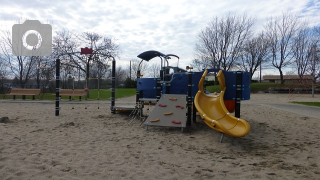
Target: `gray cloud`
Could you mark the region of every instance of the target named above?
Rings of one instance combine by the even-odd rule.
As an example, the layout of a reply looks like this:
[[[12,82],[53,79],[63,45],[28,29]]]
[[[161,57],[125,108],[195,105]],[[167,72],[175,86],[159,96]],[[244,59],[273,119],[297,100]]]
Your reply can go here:
[[[35,0],[31,1],[23,0],[16,1],[10,0],[2,0],[0,11],[0,22],[7,20],[12,20],[18,18],[37,19],[43,22],[52,22],[53,30],[60,30],[64,28],[76,32],[95,31],[117,39],[122,51],[121,58],[121,63],[125,63],[134,58],[142,52],[149,50],[156,50],[166,53],[172,53],[180,56],[182,64],[189,64],[193,57],[193,51],[197,35],[202,28],[214,17],[223,15],[230,12],[241,13],[246,13],[256,19],[256,30],[261,29],[268,18],[272,16],[289,10],[297,13],[301,13],[301,17],[309,20],[310,24],[319,26],[320,18],[319,12],[320,2],[317,1],[285,0],[280,1],[276,0],[263,1],[249,0],[230,0],[226,1],[216,0],[205,0],[171,1],[167,0],[159,1],[150,1],[110,0],[106,1],[92,0],[79,1],[71,0],[59,0],[49,1]]]

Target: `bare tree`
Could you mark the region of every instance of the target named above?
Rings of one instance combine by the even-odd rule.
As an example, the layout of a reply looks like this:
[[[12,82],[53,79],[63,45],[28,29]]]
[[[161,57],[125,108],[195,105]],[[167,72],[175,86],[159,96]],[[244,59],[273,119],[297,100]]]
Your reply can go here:
[[[212,67],[212,61],[208,59],[202,58],[200,59],[193,59],[191,65],[193,67],[200,71],[204,70],[202,69],[207,69]]]
[[[117,57],[120,54],[119,47],[115,42],[115,39],[109,38],[94,32],[85,32],[79,35],[70,32],[65,30],[61,31],[56,33],[58,34],[54,37],[53,44],[55,51],[56,56],[61,56],[69,66],[79,69],[85,73],[87,79],[90,77],[90,68],[93,63],[98,63],[100,70],[107,70],[108,66],[109,56]],[[92,48],[94,53],[91,55],[83,55],[79,54],[80,49],[85,47]],[[95,55],[95,53],[100,53],[100,55]]]
[[[313,28],[313,30],[314,44],[315,48],[313,52],[314,52],[314,57],[309,64],[310,64],[309,67],[310,71],[309,72],[314,75],[314,82],[318,82],[317,81],[320,77],[320,26],[317,26]]]
[[[154,64],[151,64],[149,68],[150,72],[151,73],[149,73],[151,77],[156,78],[156,77],[160,77],[160,71],[161,67],[160,69],[160,64],[156,63],[152,63]]]
[[[107,74],[109,69],[110,65],[106,64],[108,65],[102,63],[101,61],[97,61],[91,65],[90,68],[90,77],[94,78],[98,78],[100,79],[106,77]]]
[[[288,12],[286,13],[282,13],[282,15],[270,19],[266,26],[266,32],[267,36],[271,42],[271,61],[273,66],[278,69],[280,74],[281,84],[284,84],[283,73],[282,69],[291,64],[294,57],[292,45],[295,37],[300,26],[298,16]]]
[[[137,59],[132,59],[131,62],[131,66],[132,80],[136,80],[138,75],[137,73],[139,69],[140,71],[140,75],[144,76],[143,75],[145,74],[148,67],[148,64],[144,62],[146,61],[141,61]]]
[[[12,53],[12,36],[11,31],[7,30],[1,30],[0,43],[0,52],[2,55],[2,60],[6,61],[6,63],[8,63],[9,68],[14,76],[19,80],[19,83],[22,88],[24,88],[26,83],[30,80],[34,74],[33,73],[35,69],[36,65],[36,56],[13,56]]]
[[[303,80],[303,76],[306,72],[313,58],[313,52],[312,47],[313,47],[315,43],[313,39],[312,41],[312,30],[308,28],[305,26],[304,28],[299,30],[297,35],[294,39],[293,49],[293,53],[295,58],[296,68],[297,66],[297,72],[301,81]]]
[[[212,20],[203,30],[201,30],[198,36],[198,41],[195,47],[195,55],[197,60],[192,63],[201,65],[201,61],[203,61],[203,65],[206,66],[210,65],[210,67],[217,68],[221,68],[225,70],[229,70],[239,58],[241,54],[242,47],[244,43],[251,34],[251,30],[254,23],[253,18],[248,18],[246,14],[238,16],[232,14],[228,14],[221,18],[217,17]]]
[[[46,85],[48,85],[51,79],[52,80],[54,78],[55,66],[55,64],[52,58],[53,57],[36,56],[38,57],[35,57],[36,68],[34,74],[35,79],[37,86],[37,88],[40,88],[41,83],[43,83]]]
[[[269,50],[270,44],[269,40],[268,40],[263,32],[256,37],[249,40],[244,43],[243,48],[243,53],[241,56],[241,61],[237,62],[239,63],[239,67],[245,71],[250,72],[252,80],[253,75],[262,64],[262,63],[267,61],[268,57]]]
[[[128,75],[127,76],[128,72],[124,69],[121,67],[123,66],[118,66],[116,69],[116,84],[120,85],[119,84],[124,82],[126,79]]]
[[[2,57],[0,53],[0,93],[4,93],[4,86],[5,80],[7,77],[8,73],[7,64]]]
[[[7,61],[6,63],[4,56],[3,58],[1,54],[0,56],[0,79],[4,79],[8,73],[8,69],[6,68],[8,68]]]

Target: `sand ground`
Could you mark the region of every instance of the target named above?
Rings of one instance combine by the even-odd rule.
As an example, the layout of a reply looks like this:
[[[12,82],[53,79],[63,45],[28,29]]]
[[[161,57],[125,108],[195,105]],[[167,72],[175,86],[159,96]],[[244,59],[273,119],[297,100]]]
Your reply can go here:
[[[241,118],[247,120],[251,126],[251,131],[247,136],[240,138],[233,138],[225,136],[223,143],[219,143],[220,133],[205,125],[200,118],[182,133],[179,128],[157,127],[149,127],[148,132],[138,119],[133,120],[126,114],[111,114],[109,109],[110,104],[101,102],[98,109],[98,103],[83,104],[83,103],[70,104],[66,102],[61,103],[62,108],[59,116],[55,116],[54,109],[54,102],[34,101],[16,101],[10,100],[0,101],[0,179],[105,179],[250,179],[320,179],[320,117],[317,113],[305,112],[303,108],[310,109],[299,105],[291,106],[287,102],[292,100],[297,101],[320,101],[320,94],[313,98],[309,95],[293,95],[289,97],[287,94],[251,94],[251,101],[244,101],[241,105]],[[118,104],[126,104],[134,101],[134,97],[119,99]]]

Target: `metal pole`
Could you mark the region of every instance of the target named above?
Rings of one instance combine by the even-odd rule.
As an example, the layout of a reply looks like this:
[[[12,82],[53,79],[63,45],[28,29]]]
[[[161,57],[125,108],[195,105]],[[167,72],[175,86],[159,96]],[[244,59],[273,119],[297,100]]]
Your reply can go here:
[[[56,59],[56,95],[55,110],[55,115],[58,116],[59,116],[59,112],[60,108],[59,106],[60,96],[60,59]]]
[[[132,71],[131,60],[130,62],[130,80],[132,80],[132,75],[131,77]]]
[[[114,107],[115,105],[115,85],[116,87],[115,82],[115,76],[116,66],[116,62],[114,57],[111,58],[113,58],[112,63],[112,81],[111,96],[111,105],[110,110],[111,108],[111,113],[113,113],[114,115],[115,111]]]
[[[192,85],[192,73],[190,70],[188,73],[188,86],[187,101],[187,121],[186,125],[189,126],[191,126],[191,115],[192,99],[191,95]]]
[[[98,109],[99,109],[100,95],[100,78],[98,78]]]
[[[312,73],[312,96],[314,99],[314,89],[315,75],[315,67],[316,55],[315,57],[316,53],[316,47],[314,44],[313,49],[313,58]]]
[[[235,108],[235,117],[240,118],[240,107],[242,95],[242,73],[241,71],[237,71],[236,74],[236,91]]]

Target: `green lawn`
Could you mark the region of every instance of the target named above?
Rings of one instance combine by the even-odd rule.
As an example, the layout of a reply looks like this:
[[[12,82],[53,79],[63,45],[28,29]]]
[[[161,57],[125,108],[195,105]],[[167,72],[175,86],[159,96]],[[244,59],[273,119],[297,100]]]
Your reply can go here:
[[[99,91],[96,89],[91,89],[93,90],[89,90],[89,98],[86,100],[98,100],[98,96],[100,100],[110,100],[111,94],[111,93],[110,89],[100,89],[100,91]],[[136,94],[136,89],[134,88],[116,88],[115,95],[116,100],[118,98],[132,96]],[[55,94],[51,93],[46,93],[42,94],[41,93],[41,97],[43,95],[42,100],[55,100]],[[6,95],[5,99],[11,99],[14,98],[10,95]],[[67,96],[61,96],[63,97],[61,98],[66,100],[70,98]],[[22,99],[22,96],[16,96],[16,99]],[[26,96],[26,99],[32,99],[32,96]],[[77,100],[80,97],[75,97],[73,98]],[[37,95],[36,98],[37,99],[38,99]],[[84,97],[81,98],[84,99]]]
[[[260,91],[265,91],[269,89],[270,88],[305,88],[308,86],[304,86],[295,84],[286,84],[268,83],[251,83],[250,86],[251,93],[256,93]],[[207,86],[206,89],[207,91],[214,92],[220,92],[221,90],[219,85],[215,85],[211,86]],[[307,88],[311,88],[311,84],[310,86]]]
[[[269,89],[270,88],[312,88],[304,85],[303,86],[295,84],[283,84],[283,85],[275,83],[251,83],[250,86],[251,93],[256,93],[260,91],[265,91]],[[132,96],[136,94],[136,89],[134,88],[116,88],[116,99],[118,98]],[[102,100],[109,100],[111,93],[109,89],[100,89],[99,95],[99,99]],[[88,100],[98,100],[98,90],[96,89],[91,89],[89,92],[89,96]],[[212,93],[215,92],[220,92],[221,90],[219,85],[214,85],[210,86],[206,86],[206,90]],[[42,99],[45,100],[55,100],[55,96],[51,93],[45,93]],[[5,99],[12,99],[12,96],[11,96],[6,95]],[[16,99],[22,99],[22,96],[17,96]],[[32,96],[27,96],[26,99],[32,99]],[[70,97],[62,97],[62,99],[67,99]],[[75,97],[76,100],[79,97]]]
[[[290,103],[300,104],[309,106],[313,106],[320,107],[320,102],[301,102],[293,101]]]

